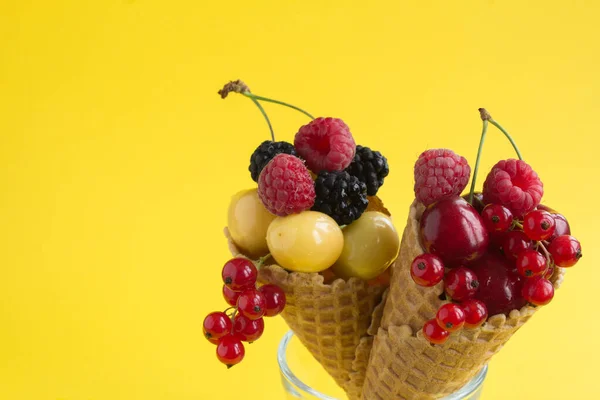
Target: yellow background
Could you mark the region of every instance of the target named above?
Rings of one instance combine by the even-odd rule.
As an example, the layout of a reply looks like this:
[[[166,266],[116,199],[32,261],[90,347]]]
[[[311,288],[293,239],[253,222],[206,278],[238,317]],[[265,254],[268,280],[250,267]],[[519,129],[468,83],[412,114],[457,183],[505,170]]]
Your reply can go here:
[[[214,359],[214,348],[201,337],[201,321],[207,312],[224,307],[220,292],[220,268],[229,255],[221,235],[230,194],[252,185],[247,169],[250,152],[269,135],[262,117],[249,101],[237,95],[222,101],[215,92],[230,79],[243,78],[255,93],[290,101],[317,115],[342,117],[350,126],[358,142],[384,151],[393,170],[380,194],[400,222],[412,197],[412,164],[419,153],[427,147],[450,147],[474,163],[481,125],[476,108],[483,106],[514,135],[524,155],[545,182],[545,202],[565,213],[584,247],[584,259],[571,272],[552,304],[540,312],[492,361],[483,399],[587,399],[600,398],[598,330],[598,203],[598,121],[600,98],[598,27],[598,1],[383,1],[371,6],[364,1],[135,1],[1,1],[0,5],[0,400],[277,399],[281,396],[275,358],[276,344],[286,329],[281,319],[268,321],[264,338],[250,347],[243,365],[228,371]],[[266,105],[280,139],[290,140],[306,118],[292,110]],[[514,156],[508,144],[493,127],[484,151],[483,174],[499,159]]]

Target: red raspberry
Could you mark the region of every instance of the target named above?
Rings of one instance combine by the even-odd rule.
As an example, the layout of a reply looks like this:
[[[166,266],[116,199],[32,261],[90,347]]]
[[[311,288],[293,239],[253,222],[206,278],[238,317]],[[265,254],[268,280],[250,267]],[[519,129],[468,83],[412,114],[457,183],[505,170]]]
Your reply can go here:
[[[314,205],[315,197],[314,183],[308,170],[304,164],[299,158],[286,154],[278,154],[266,165],[259,176],[258,185],[258,191],[259,197],[267,209],[267,210],[276,215],[281,216],[299,212],[310,209]]]
[[[528,164],[521,160],[510,159],[500,161],[494,166],[488,175],[483,186],[483,199],[485,203],[498,203],[506,207],[511,210],[515,217],[520,217],[532,210],[539,204],[543,194],[543,185],[535,171]]]
[[[464,157],[458,155],[451,150],[447,149],[431,149],[422,153],[415,163],[414,172],[415,183],[414,188],[416,199],[426,206],[444,198],[460,194],[468,183],[471,169],[467,161]]]
[[[315,119],[306,125],[302,126],[295,136],[294,144],[297,154],[305,160],[310,170],[317,175],[321,170],[332,171],[340,171],[345,169],[352,162],[356,149],[356,145],[348,126],[341,119],[333,118],[321,118]]]

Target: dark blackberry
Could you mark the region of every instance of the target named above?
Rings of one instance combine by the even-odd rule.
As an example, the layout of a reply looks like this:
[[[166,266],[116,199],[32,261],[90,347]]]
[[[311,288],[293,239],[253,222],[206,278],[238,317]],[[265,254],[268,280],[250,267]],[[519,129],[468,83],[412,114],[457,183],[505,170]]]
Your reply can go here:
[[[384,183],[384,179],[389,173],[389,168],[387,160],[379,151],[373,151],[368,147],[357,145],[355,155],[351,163],[345,170],[351,175],[357,177],[360,181],[365,183],[367,187],[367,194],[373,197]]]
[[[256,182],[258,182],[258,178],[262,170],[275,156],[275,155],[283,153],[296,156],[296,152],[292,144],[284,141],[276,142],[266,140],[257,147],[251,156],[249,169],[252,179]]]
[[[344,171],[322,171],[318,174],[315,184],[316,199],[312,210],[321,212],[326,214],[333,218],[340,225],[347,225],[357,219],[364,212],[368,205],[366,185],[357,178]]]

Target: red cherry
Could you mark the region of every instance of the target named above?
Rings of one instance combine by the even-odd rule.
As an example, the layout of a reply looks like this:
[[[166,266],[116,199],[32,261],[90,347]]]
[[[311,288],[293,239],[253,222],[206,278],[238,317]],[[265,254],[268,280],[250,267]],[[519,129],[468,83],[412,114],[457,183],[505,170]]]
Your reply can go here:
[[[237,292],[232,290],[228,287],[225,285],[223,285],[222,293],[224,298],[229,305],[234,306],[237,304],[237,300],[241,292]]]
[[[505,256],[508,260],[515,261],[518,255],[522,252],[531,248],[532,247],[532,243],[525,233],[521,231],[510,231],[505,234],[502,245],[503,252]]]
[[[249,319],[241,314],[236,314],[234,321],[234,331],[237,336],[243,341],[252,343],[261,337],[263,333],[264,329],[264,320],[265,319],[261,318],[254,320]]]
[[[488,316],[487,306],[482,301],[475,299],[471,299],[461,303],[461,305],[465,314],[465,322],[464,327],[469,329],[473,329],[478,327],[482,325],[486,320]]]
[[[464,301],[474,296],[479,286],[479,282],[475,273],[471,270],[464,267],[450,270],[446,275],[445,280],[445,293],[451,298],[456,301]]]
[[[534,278],[526,280],[523,287],[522,292],[523,297],[530,303],[538,306],[542,306],[548,304],[552,299],[554,295],[554,288],[551,282],[545,278],[539,277],[534,277]]]
[[[263,294],[259,291],[255,289],[246,289],[239,295],[237,303],[238,311],[249,319],[254,320],[262,318],[265,313],[266,305],[266,300]]]
[[[229,368],[241,362],[245,354],[245,350],[240,338],[235,335],[229,335],[225,336],[220,339],[216,350],[217,358],[224,364]]]
[[[548,238],[548,241],[553,241],[557,237],[563,235],[570,235],[571,233],[570,226],[566,218],[561,214],[555,213],[552,214],[555,221],[555,228],[554,232],[550,238]]]
[[[508,230],[511,226],[513,221],[513,215],[511,211],[507,208],[499,204],[488,204],[483,210],[481,214],[484,224],[489,233],[496,232],[504,232]]]
[[[550,238],[554,232],[555,228],[555,221],[553,216],[549,212],[542,210],[535,210],[525,214],[523,221],[523,231],[531,240],[540,241]]]
[[[536,276],[541,276],[545,274],[547,270],[547,261],[545,257],[536,250],[526,250],[521,252],[517,258],[516,263],[517,270],[523,277],[530,278]]]
[[[244,258],[234,258],[225,263],[222,273],[223,282],[231,289],[235,291],[241,291],[246,288],[255,286],[257,278],[257,270],[253,263],[249,260]]]
[[[438,310],[436,314],[436,319],[439,326],[449,332],[454,332],[461,329],[465,322],[465,315],[464,311],[460,305],[453,303],[448,303],[441,306]]]
[[[556,265],[560,267],[570,267],[576,264],[582,256],[581,246],[578,240],[572,236],[568,235],[561,235],[552,241],[548,249]]]
[[[230,318],[223,312],[212,312],[205,317],[203,324],[203,331],[204,335],[210,342],[214,344],[218,344],[219,339],[231,333],[232,328],[232,324]]]
[[[449,336],[449,332],[440,327],[435,318],[426,322],[423,327],[423,334],[426,339],[430,342],[434,344],[443,344],[447,340]]]
[[[270,317],[275,316],[282,312],[285,307],[286,303],[286,297],[284,292],[279,286],[272,284],[267,284],[260,287],[259,290],[263,295],[265,299],[266,303],[265,310],[265,316]]]
[[[414,282],[421,286],[430,287],[434,286],[440,282],[441,282],[444,276],[444,264],[440,257],[430,254],[425,253],[415,257],[411,265],[411,277],[413,278]]]

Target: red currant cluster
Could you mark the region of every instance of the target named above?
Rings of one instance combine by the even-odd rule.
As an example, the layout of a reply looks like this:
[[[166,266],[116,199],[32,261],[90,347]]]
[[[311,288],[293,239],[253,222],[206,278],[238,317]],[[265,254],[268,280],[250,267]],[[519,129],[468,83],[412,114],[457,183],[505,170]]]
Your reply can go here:
[[[272,284],[263,285],[257,288],[257,269],[250,260],[243,258],[234,258],[225,263],[222,272],[223,284],[223,295],[227,303],[232,306],[223,312],[211,312],[203,321],[203,332],[208,341],[218,346],[216,352],[218,360],[229,367],[241,362],[245,354],[245,350],[242,342],[251,343],[261,337],[264,330],[264,316],[271,317],[278,315],[284,309],[286,302],[285,294],[279,286]]]

